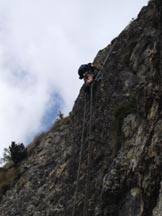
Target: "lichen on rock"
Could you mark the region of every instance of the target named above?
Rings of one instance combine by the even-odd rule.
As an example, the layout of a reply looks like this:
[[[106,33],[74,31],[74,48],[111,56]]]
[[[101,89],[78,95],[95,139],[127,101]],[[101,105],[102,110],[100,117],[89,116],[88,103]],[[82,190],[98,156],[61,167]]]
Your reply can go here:
[[[85,93],[82,86],[69,117],[59,119],[49,131],[41,136],[29,148],[29,157],[17,165],[15,177],[12,176],[11,180],[5,183],[1,179],[11,172],[12,167],[8,167],[6,171],[0,169],[0,214],[4,216],[72,216],[161,216],[162,210],[162,153],[161,149],[162,139],[162,63],[161,59],[162,55],[161,49],[162,45],[162,3],[158,0],[152,0],[141,11],[136,19],[131,22],[111,44],[99,52],[94,60],[95,64],[102,66],[102,79],[93,85],[92,100],[91,96]]]

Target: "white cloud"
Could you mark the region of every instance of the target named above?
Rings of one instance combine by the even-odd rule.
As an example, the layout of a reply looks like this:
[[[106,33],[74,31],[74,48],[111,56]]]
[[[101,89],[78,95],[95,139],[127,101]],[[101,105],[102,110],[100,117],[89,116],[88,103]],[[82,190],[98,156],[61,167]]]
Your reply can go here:
[[[41,121],[51,102],[57,105],[57,98],[51,98],[54,92],[60,94],[64,101],[64,106],[63,110],[66,114],[70,110],[79,91],[81,83],[77,76],[77,70],[80,64],[92,61],[99,49],[103,48],[128,24],[132,17],[136,16],[141,7],[148,2],[145,0],[125,0],[121,1],[117,0],[104,0],[100,1],[94,0],[68,0],[70,1],[62,0],[58,1],[50,0],[0,0],[0,144],[0,151],[13,140],[17,142],[25,142],[30,135],[35,133],[42,128]]]

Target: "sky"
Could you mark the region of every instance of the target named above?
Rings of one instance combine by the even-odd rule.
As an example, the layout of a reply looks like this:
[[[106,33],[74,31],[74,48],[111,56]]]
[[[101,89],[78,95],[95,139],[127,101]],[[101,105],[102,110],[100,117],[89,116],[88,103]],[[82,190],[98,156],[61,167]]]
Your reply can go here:
[[[11,144],[11,140],[17,143],[23,142],[26,145],[30,143],[35,135],[49,128],[52,124],[60,111],[66,115],[71,111],[72,107],[82,85],[82,81],[78,79],[77,70],[81,64],[92,62],[99,50],[107,46],[111,41],[115,37],[125,28],[133,18],[135,18],[142,7],[147,4],[148,0],[67,0],[0,0],[0,156],[2,155],[3,149]]]

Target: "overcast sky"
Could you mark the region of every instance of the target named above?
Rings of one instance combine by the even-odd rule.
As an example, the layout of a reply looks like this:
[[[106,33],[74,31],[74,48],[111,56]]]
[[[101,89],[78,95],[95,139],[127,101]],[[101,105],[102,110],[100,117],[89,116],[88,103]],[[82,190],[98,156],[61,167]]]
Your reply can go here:
[[[77,71],[79,66],[83,63],[92,62],[98,51],[108,45],[113,38],[117,36],[133,17],[134,19],[142,7],[147,4],[148,0],[65,0],[0,0],[0,156],[3,149],[9,145],[11,141],[22,142],[26,145],[30,142],[33,136],[39,132],[48,128],[54,120],[59,110],[66,114],[70,111],[79,92],[82,82],[78,78]]]

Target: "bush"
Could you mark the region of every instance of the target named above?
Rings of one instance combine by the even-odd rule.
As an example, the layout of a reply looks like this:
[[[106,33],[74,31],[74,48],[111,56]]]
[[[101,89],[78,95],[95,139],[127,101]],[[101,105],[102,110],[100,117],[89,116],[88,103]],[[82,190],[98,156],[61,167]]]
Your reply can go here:
[[[27,157],[27,151],[23,144],[24,143],[18,144],[17,145],[14,141],[13,143],[12,141],[11,146],[9,146],[10,153],[11,159],[16,165],[18,163]]]
[[[58,115],[59,119],[61,119],[61,121],[64,117],[64,115],[60,110]]]
[[[9,148],[4,148],[3,157],[0,159],[0,163],[5,164],[3,163],[10,162],[11,162],[11,156]]]

